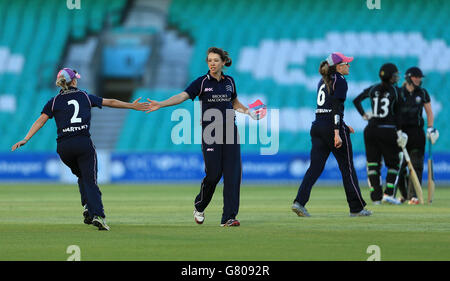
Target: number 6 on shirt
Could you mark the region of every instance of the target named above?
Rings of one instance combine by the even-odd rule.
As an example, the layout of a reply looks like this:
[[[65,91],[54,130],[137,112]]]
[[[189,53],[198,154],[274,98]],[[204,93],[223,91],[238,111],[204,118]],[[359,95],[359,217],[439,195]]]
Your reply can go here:
[[[317,105],[322,106],[324,104],[325,100],[325,95],[326,95],[324,91],[325,85],[324,83],[319,89],[317,99]]]

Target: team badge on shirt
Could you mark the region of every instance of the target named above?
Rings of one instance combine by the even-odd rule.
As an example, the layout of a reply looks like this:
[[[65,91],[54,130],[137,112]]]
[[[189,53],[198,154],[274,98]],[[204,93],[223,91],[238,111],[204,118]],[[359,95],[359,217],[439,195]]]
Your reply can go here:
[[[416,99],[416,104],[420,104],[422,102],[422,98],[419,96],[417,96]]]

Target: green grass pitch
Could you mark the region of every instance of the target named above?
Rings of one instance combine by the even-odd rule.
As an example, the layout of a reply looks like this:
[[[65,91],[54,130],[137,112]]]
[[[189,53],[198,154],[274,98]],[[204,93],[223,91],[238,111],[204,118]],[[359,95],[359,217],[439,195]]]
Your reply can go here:
[[[214,198],[205,213],[206,218],[203,225],[196,225],[192,216],[194,198],[199,190],[199,185],[102,185],[103,200],[108,223],[111,228],[110,232],[99,231],[94,227],[83,224],[78,188],[74,185],[0,185],[0,260],[41,260],[64,261],[71,255],[65,252],[70,244],[79,246],[81,260],[132,260],[177,261],[184,260],[221,261],[243,261],[247,260],[268,261],[337,260],[365,261],[372,255],[366,251],[370,245],[378,245],[381,260],[450,260],[450,188],[438,187],[433,205],[410,206],[406,204],[398,206],[388,205],[373,206],[370,201],[368,188],[361,189],[368,204],[367,208],[373,211],[373,217],[350,217],[342,186],[331,187],[315,186],[312,191],[311,199],[307,207],[313,217],[299,218],[289,209],[297,191],[297,185],[273,186],[260,186],[242,185],[241,190],[241,203],[238,217],[242,226],[234,228],[219,227],[222,208],[222,184],[218,185]]]

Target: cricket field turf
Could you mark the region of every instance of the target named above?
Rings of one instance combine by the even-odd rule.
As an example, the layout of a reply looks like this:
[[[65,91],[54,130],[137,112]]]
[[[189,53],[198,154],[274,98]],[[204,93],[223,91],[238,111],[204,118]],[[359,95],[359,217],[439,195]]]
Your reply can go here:
[[[106,216],[111,232],[99,231],[94,226],[83,224],[82,213],[77,185],[20,185],[2,184],[0,188],[0,260],[20,260],[65,261],[71,255],[66,251],[71,244],[80,247],[80,260],[215,261],[315,261],[319,260],[366,261],[373,253],[367,249],[372,245],[378,247],[379,258],[384,261],[401,260],[450,260],[450,187],[437,187],[433,205],[371,205],[368,188],[362,188],[363,195],[368,204],[366,208],[374,212],[371,217],[350,217],[342,186],[330,187],[314,186],[307,208],[311,214],[310,218],[297,217],[290,209],[297,190],[297,185],[271,186],[259,186],[245,185],[241,186],[241,203],[238,218],[242,226],[231,228],[220,227],[222,208],[222,183],[218,186],[212,201],[205,213],[204,225],[197,225],[192,217],[194,199],[200,185],[101,185]]]

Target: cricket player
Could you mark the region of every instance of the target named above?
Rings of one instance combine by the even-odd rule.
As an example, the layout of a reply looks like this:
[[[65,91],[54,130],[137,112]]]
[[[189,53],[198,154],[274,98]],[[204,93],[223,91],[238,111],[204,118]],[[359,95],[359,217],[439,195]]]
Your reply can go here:
[[[403,117],[401,127],[402,131],[406,133],[409,137],[406,147],[411,159],[414,168],[420,182],[422,182],[423,167],[426,139],[424,131],[424,120],[422,116],[424,108],[427,118],[427,137],[433,145],[439,137],[439,132],[433,127],[434,123],[434,117],[431,105],[430,97],[426,89],[422,87],[422,80],[424,76],[420,68],[416,67],[410,67],[405,74],[405,82],[400,91],[400,97],[402,101],[401,113]],[[408,184],[406,165],[406,161],[401,167],[398,184],[398,187],[401,193],[401,202],[408,200],[408,204],[420,204],[412,184]]]
[[[366,89],[353,100],[354,105],[358,111],[368,123],[364,130],[364,139],[366,152],[368,180],[370,189],[370,196],[374,204],[378,205],[382,202],[393,204],[400,204],[400,202],[394,198],[394,191],[398,176],[400,165],[400,147],[405,146],[408,138],[406,134],[401,130],[401,119],[399,93],[395,84],[399,81],[399,74],[397,66],[391,63],[387,63],[382,65],[379,71],[379,76],[382,82],[373,85]],[[381,164],[383,157],[385,164],[388,169],[386,177],[386,187],[383,194],[381,178]],[[369,98],[371,106],[371,111],[365,112],[361,104],[363,100]]]
[[[306,217],[310,216],[305,206],[309,199],[312,187],[323,171],[326,162],[330,153],[333,153],[338,163],[342,178],[346,196],[350,211],[350,216],[369,216],[373,213],[364,208],[366,204],[363,198],[360,190],[356,173],[354,168],[352,146],[350,137],[350,133],[354,133],[354,130],[343,121],[344,113],[344,105],[347,95],[348,86],[344,76],[349,74],[349,63],[353,61],[353,57],[347,57],[340,53],[333,53],[328,56],[326,60],[321,62],[319,72],[322,76],[318,84],[317,91],[317,103],[316,116],[315,120],[312,124],[310,132],[312,145],[311,152],[311,161],[308,169],[298,190],[298,193],[291,208],[297,215]]]
[[[207,50],[206,61],[209,69],[208,73],[197,78],[182,92],[164,101],[159,102],[148,99],[151,103],[149,112],[162,108],[179,104],[189,99],[194,100],[197,96],[201,102],[202,116],[202,149],[206,174],[201,183],[200,191],[194,200],[194,219],[197,224],[202,224],[205,218],[204,213],[213,196],[216,186],[222,177],[224,182],[223,197],[223,211],[221,221],[221,226],[233,227],[240,226],[240,222],[236,218],[239,208],[241,175],[242,177],[241,157],[238,131],[235,122],[234,110],[249,115],[254,119],[260,119],[259,115],[251,111],[238,100],[235,82],[232,77],[224,74],[223,70],[225,66],[231,66],[232,61],[227,52],[220,48],[212,47]],[[212,127],[216,128],[210,131]]]
[[[144,111],[148,109],[149,103],[139,103],[140,98],[131,103],[124,102],[114,99],[106,99],[89,94],[77,88],[77,79],[82,78],[76,71],[69,68],[64,68],[58,72],[57,76],[56,85],[61,88],[58,94],[47,102],[42,111],[40,116],[34,123],[23,140],[18,142],[12,146],[12,151],[26,144],[46,123],[48,119],[55,118],[57,129],[57,151],[63,163],[71,169],[72,173],[77,176],[79,189],[81,196],[81,203],[83,207],[84,224],[92,224],[100,230],[111,230],[106,222],[100,190],[97,183],[97,157],[95,147],[90,137],[91,108],[96,107],[101,108],[105,106],[117,108],[124,108]]]

